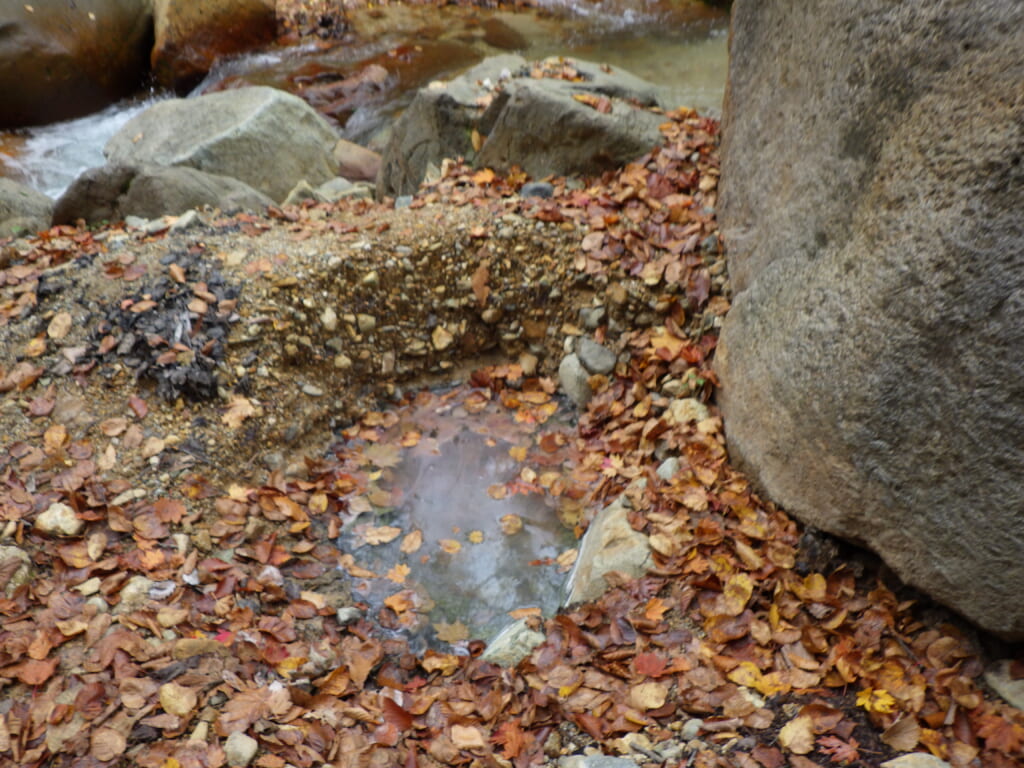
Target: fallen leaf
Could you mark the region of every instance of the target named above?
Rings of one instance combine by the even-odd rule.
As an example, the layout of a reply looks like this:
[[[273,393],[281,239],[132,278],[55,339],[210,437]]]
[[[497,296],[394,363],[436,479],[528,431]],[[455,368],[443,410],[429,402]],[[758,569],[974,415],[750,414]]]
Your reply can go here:
[[[881,740],[896,751],[903,752],[911,752],[918,744],[921,737],[921,728],[916,719],[911,714],[898,720],[886,729],[881,736]]]
[[[499,521],[504,535],[514,535],[523,529],[523,522],[520,516],[513,513],[509,513],[502,516]]]
[[[452,644],[468,639],[469,635],[468,629],[460,620],[453,623],[439,622],[432,624],[438,639],[444,642]]]
[[[368,527],[363,533],[363,538],[370,546],[376,546],[388,543],[400,536],[402,532],[401,528],[393,526]]]
[[[809,753],[814,747],[814,739],[813,724],[810,717],[801,715],[796,717],[781,728],[778,735],[778,742],[786,749],[796,754],[801,755]]]
[[[443,539],[439,540],[440,549],[449,554],[457,554],[461,549],[461,544],[459,541],[452,539]]]
[[[73,322],[71,315],[66,311],[59,311],[51,320],[47,327],[47,335],[52,339],[59,340],[64,338],[72,328]]]
[[[471,726],[453,725],[451,729],[451,739],[453,743],[457,748],[467,750],[485,750],[487,746],[486,739],[481,729]]]
[[[233,429],[238,429],[245,420],[255,414],[256,410],[250,399],[242,395],[233,395],[230,400],[227,409],[221,418],[223,423]]]
[[[159,698],[161,706],[168,713],[183,717],[194,711],[198,700],[197,694],[195,690],[170,682],[161,686],[159,690]]]
[[[406,554],[411,554],[417,551],[421,548],[423,541],[423,534],[420,529],[416,529],[406,535],[403,539],[400,545],[400,551]]]
[[[835,736],[823,736],[816,741],[821,751],[830,756],[830,761],[845,764],[850,763],[854,763],[860,760],[860,755],[857,748],[859,745],[857,741],[851,738],[848,743]]]
[[[664,684],[655,682],[648,682],[639,684],[632,687],[629,694],[629,701],[631,705],[640,710],[647,710],[658,709],[664,705],[668,694],[668,689]]]
[[[861,691],[857,694],[856,704],[871,712],[888,713],[892,712],[896,704],[895,700],[886,690],[866,688]]]
[[[410,572],[410,568],[404,564],[397,564],[389,570],[386,575],[388,579],[397,584],[404,584],[407,577]]]
[[[90,756],[100,762],[109,762],[120,756],[125,752],[127,744],[126,737],[120,732],[110,727],[101,727],[92,732],[90,739]]]

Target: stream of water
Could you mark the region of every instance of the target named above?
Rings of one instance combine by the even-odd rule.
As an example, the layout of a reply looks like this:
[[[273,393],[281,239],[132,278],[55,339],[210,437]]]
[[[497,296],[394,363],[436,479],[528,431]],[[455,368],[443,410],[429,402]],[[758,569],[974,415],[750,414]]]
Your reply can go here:
[[[663,101],[672,106],[690,106],[713,115],[720,110],[727,69],[726,39],[727,15],[686,0],[547,0],[547,12],[518,13],[458,8],[387,7],[353,21],[362,42],[326,50],[310,46],[265,51],[222,62],[197,89],[195,93],[248,84],[263,84],[294,91],[326,74],[358,72],[370,64],[381,64],[389,73],[387,85],[335,116],[343,136],[380,150],[395,116],[407,105],[416,89],[435,79],[448,79],[489,55],[514,51],[531,60],[560,54],[598,61],[627,70],[662,87]],[[103,164],[102,147],[130,118],[167,94],[150,94],[75,120],[14,132],[0,133],[0,173],[57,198],[84,169]]]

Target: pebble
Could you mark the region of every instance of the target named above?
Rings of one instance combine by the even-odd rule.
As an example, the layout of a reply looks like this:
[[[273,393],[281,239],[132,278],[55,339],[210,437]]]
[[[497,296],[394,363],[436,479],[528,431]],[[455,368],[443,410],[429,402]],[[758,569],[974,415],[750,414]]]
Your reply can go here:
[[[607,374],[614,370],[616,359],[615,353],[591,339],[585,337],[580,339],[577,352],[580,361],[587,370],[595,374]]]
[[[328,307],[325,308],[320,317],[321,323],[326,331],[333,332],[338,328],[338,316],[333,308]]]
[[[1024,679],[1013,679],[1010,670],[1011,661],[1007,660],[1002,660],[994,663],[984,672],[984,679],[1006,702],[1019,709],[1024,710]]]
[[[606,313],[606,309],[602,306],[595,307],[581,308],[579,312],[582,324],[589,330],[594,330],[598,328],[604,320]]]
[[[377,326],[377,321],[374,316],[360,313],[356,315],[356,324],[358,329],[361,334],[369,333],[375,330]]]
[[[563,757],[559,759],[558,764],[559,768],[636,768],[637,764],[634,760],[620,757],[614,757],[603,755],[572,755],[574,756]]]
[[[575,403],[578,408],[584,408],[594,394],[589,384],[589,375],[576,354],[569,354],[564,357],[559,367],[559,379],[561,387],[567,396]]]
[[[80,533],[85,525],[70,506],[60,502],[54,502],[37,519],[34,526],[36,530],[44,534],[52,534],[64,536],[74,536]]]
[[[551,198],[554,192],[554,187],[550,183],[544,182],[527,182],[520,190],[520,197],[524,198],[528,197]]]
[[[413,200],[413,195],[402,195],[395,198],[394,206],[396,210],[401,208],[405,208],[410,206]]]
[[[337,622],[341,625],[345,625],[358,620],[363,617],[363,612],[358,608],[354,606],[346,606],[348,607],[339,608],[336,613]]]
[[[170,226],[170,232],[175,233],[184,231],[198,224],[202,223],[199,215],[196,210],[189,210],[178,217],[176,221]]]
[[[699,734],[704,724],[704,720],[697,718],[686,720],[679,732],[680,738],[685,741],[689,741],[695,739]]]
[[[225,758],[229,766],[248,766],[256,754],[258,747],[258,742],[254,739],[241,731],[237,731],[229,735],[224,745]]]
[[[120,592],[120,601],[114,613],[124,613],[140,607],[149,600],[149,593],[154,583],[149,579],[143,576],[134,576],[127,581]]]
[[[324,390],[312,384],[306,383],[301,385],[301,391],[307,395],[313,397],[318,397],[323,396]]]
[[[520,619],[503,628],[486,649],[481,658],[486,661],[505,667],[513,667],[528,655],[547,638],[543,633],[529,628],[525,619]]]
[[[666,482],[670,482],[679,470],[680,462],[678,458],[673,456],[666,459],[658,466],[656,473],[659,478]]]

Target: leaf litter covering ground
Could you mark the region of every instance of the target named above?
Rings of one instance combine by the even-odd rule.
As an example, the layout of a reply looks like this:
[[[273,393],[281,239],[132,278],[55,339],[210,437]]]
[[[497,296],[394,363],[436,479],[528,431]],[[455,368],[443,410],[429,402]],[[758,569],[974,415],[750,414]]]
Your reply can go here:
[[[530,218],[586,225],[574,267],[592,280],[639,280],[660,295],[658,324],[614,335],[600,327],[595,335],[622,352],[613,375],[590,378],[596,392],[567,445],[579,458],[563,485],[545,491],[573,496],[584,483],[586,516],[624,491],[632,503],[631,524],[649,535],[657,566],[638,582],[610,577],[611,590],[599,600],[541,622],[548,639],[513,671],[481,660],[482,644],[454,636],[452,650],[411,653],[404,638],[383,632],[417,611],[416,600],[397,598],[375,614],[339,622],[334,573],[360,566],[330,544],[373,491],[373,475],[394,446],[382,441],[394,413],[366,412],[329,457],[310,457],[304,477],[269,476],[262,484],[218,484],[188,473],[164,499],[139,499],[123,493],[131,484],[108,476],[91,438],[63,425],[48,393],[34,390],[42,372],[29,355],[3,371],[1,390],[20,396],[41,427],[26,439],[4,446],[0,466],[5,533],[31,555],[34,577],[25,584],[13,555],[0,566],[0,581],[10,587],[0,599],[0,760],[19,765],[224,766],[227,735],[242,731],[259,741],[258,766],[535,765],[591,747],[650,765],[741,766],[875,765],[899,751],[928,751],[956,765],[1019,766],[1024,734],[1024,715],[982,689],[977,642],[950,623],[933,622],[869,571],[847,564],[798,573],[800,529],[784,512],[754,496],[745,478],[729,466],[718,416],[693,421],[673,407],[673,395],[712,396],[716,320],[728,309],[701,247],[714,232],[717,124],[681,111],[667,119],[665,147],[582,190],[555,179],[555,197],[516,203]],[[552,405],[553,383],[510,365],[483,369],[458,396],[466,407],[493,401],[521,423],[541,425]],[[87,232],[62,229],[40,239],[35,262],[6,265],[5,317],[16,318],[37,301],[27,274],[104,247]],[[448,164],[444,176],[413,203],[485,206],[509,199],[524,179]],[[99,428],[142,444],[147,401],[135,397],[129,417]],[[65,536],[42,535],[33,525],[55,501],[66,505],[72,516]],[[86,383],[105,369],[72,348],[66,372]],[[235,430],[256,417],[240,399],[224,408],[224,427]],[[205,527],[218,549],[209,555],[189,546],[185,525]],[[664,454],[679,456],[679,470],[666,481],[653,472]],[[472,287],[482,305],[489,289],[486,269]],[[180,341],[169,348],[190,363],[197,351]],[[271,211],[279,219],[303,221],[305,210]],[[59,339],[68,323],[55,318],[47,336]],[[545,450],[540,429],[530,450]],[[214,354],[216,338],[199,352]],[[234,549],[231,562],[215,554]],[[357,450],[358,440],[380,448]]]

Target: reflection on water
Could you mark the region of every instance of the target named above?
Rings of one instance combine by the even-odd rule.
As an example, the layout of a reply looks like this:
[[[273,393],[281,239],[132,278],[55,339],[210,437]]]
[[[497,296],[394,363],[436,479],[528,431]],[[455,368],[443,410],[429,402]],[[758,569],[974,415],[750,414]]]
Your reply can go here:
[[[490,639],[510,621],[509,611],[534,607],[547,616],[559,607],[567,570],[558,566],[554,559],[576,544],[572,531],[560,522],[555,500],[542,493],[513,493],[495,500],[488,489],[515,480],[523,466],[511,458],[508,443],[463,428],[449,439],[424,439],[422,446],[405,454],[399,465],[382,473],[381,486],[399,491],[393,507],[362,515],[343,533],[338,547],[354,556],[359,566],[379,574],[382,578],[355,578],[351,586],[355,597],[368,603],[375,616],[387,598],[403,587],[415,594],[415,612],[427,621],[396,623],[393,628],[407,630],[412,636],[435,644],[436,628],[463,623],[467,639]],[[403,533],[386,544],[373,545],[375,531],[384,525],[399,528]],[[404,576],[401,586],[385,574]],[[410,541],[421,545],[413,551]]]

